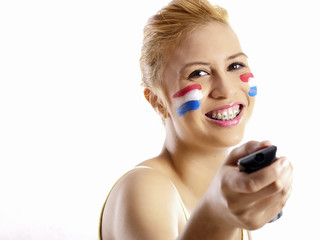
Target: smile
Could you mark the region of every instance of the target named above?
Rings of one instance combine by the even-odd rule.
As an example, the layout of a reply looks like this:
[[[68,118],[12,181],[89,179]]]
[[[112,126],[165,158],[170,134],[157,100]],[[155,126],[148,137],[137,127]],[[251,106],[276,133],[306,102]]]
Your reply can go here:
[[[205,114],[207,118],[208,118],[213,122],[218,124],[218,125],[226,127],[233,126],[239,123],[241,119],[241,112],[243,108],[243,105],[239,103],[229,105],[221,107],[213,110]]]

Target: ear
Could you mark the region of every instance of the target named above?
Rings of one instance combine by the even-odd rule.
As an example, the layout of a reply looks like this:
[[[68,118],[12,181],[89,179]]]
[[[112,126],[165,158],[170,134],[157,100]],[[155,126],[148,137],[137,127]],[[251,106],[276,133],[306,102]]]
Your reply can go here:
[[[165,106],[159,97],[149,89],[147,88],[145,88],[144,91],[144,95],[146,99],[151,105],[155,111],[159,113],[163,119],[167,118],[169,117],[169,113],[168,113],[166,108]]]

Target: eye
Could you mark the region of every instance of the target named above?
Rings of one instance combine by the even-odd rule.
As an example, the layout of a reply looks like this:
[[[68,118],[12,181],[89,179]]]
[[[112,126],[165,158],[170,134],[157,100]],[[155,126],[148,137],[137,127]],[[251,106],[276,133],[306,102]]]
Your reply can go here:
[[[200,78],[200,77],[208,75],[209,74],[205,71],[201,70],[196,70],[192,72],[188,77],[188,79],[196,78]]]
[[[230,64],[232,65],[229,65],[227,70],[229,71],[238,70],[244,67],[245,67],[245,65],[241,63],[237,62],[234,63]]]

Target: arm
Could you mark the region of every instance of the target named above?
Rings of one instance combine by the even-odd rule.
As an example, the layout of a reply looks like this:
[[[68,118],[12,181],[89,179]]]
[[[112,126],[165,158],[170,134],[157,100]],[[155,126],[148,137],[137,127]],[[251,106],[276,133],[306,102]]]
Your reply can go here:
[[[253,230],[261,227],[281,210],[290,193],[292,169],[290,165],[282,166],[284,159],[280,159],[273,164],[266,168],[251,174],[240,173],[235,163],[239,158],[264,147],[266,143],[249,143],[229,153],[229,157],[221,167],[211,185],[194,210],[188,222],[185,221],[177,194],[169,179],[156,171],[148,169],[139,169],[129,174],[118,183],[107,202],[103,223],[103,236],[112,236],[103,239],[155,239],[171,239],[213,239],[236,240],[240,239],[241,228]]]

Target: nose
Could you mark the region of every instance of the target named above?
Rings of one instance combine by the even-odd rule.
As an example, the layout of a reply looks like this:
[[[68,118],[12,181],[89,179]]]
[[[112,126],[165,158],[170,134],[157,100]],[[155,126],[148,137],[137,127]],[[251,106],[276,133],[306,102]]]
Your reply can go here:
[[[226,76],[226,74],[216,74],[213,80],[212,85],[211,97],[215,98],[216,99],[227,99],[231,97],[235,92],[235,88],[236,88],[235,84],[230,77]]]

